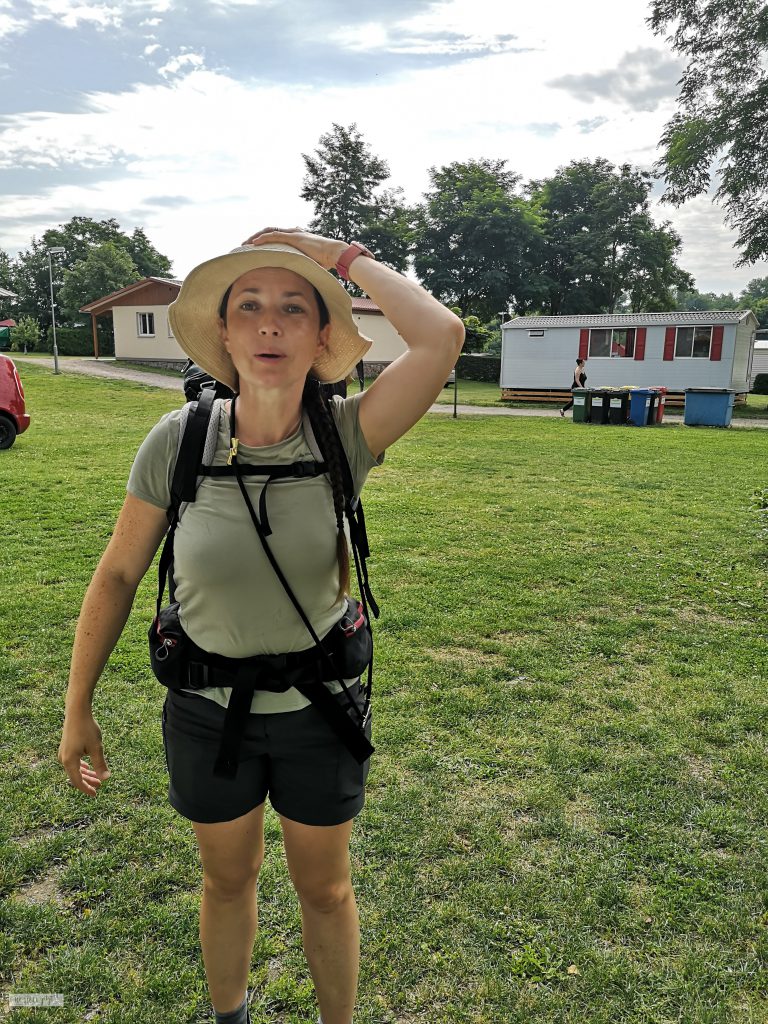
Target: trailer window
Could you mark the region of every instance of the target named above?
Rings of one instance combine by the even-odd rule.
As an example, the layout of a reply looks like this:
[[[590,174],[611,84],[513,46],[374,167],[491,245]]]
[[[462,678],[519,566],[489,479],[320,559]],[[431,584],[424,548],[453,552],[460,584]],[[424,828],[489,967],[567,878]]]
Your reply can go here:
[[[709,359],[711,346],[712,332],[712,326],[678,327],[676,332],[675,353],[675,358],[702,358]]]
[[[589,347],[589,358],[634,358],[635,328],[601,328],[590,330]]]
[[[601,358],[610,356],[611,342],[611,330],[601,329],[590,329],[589,350],[589,358]]]

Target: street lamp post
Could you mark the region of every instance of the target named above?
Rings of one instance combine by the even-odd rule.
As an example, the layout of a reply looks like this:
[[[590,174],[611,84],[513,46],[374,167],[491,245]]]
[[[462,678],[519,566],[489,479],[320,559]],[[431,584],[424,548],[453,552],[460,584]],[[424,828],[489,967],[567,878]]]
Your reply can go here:
[[[56,326],[53,279],[52,274],[52,255],[57,255],[62,254],[66,251],[64,247],[51,247],[47,250],[49,266],[49,275],[51,299],[51,311],[52,319],[53,341],[54,374],[60,374],[58,362],[58,353],[56,335]]]

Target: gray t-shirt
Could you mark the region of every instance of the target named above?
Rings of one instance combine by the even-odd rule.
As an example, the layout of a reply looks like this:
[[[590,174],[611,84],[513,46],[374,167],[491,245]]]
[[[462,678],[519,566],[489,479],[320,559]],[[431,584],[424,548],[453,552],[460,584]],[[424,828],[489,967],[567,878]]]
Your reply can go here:
[[[181,624],[188,636],[204,650],[234,658],[299,651],[312,646],[312,640],[267,559],[234,477],[203,478],[194,501],[187,506],[175,534],[173,572]],[[337,534],[331,486],[326,474],[315,478],[274,479],[267,487],[266,504],[271,533],[267,543],[318,636],[322,638],[341,617],[345,602],[337,598],[339,578],[336,550]],[[127,484],[128,493],[159,508],[168,508],[179,433],[181,409],[163,416],[139,447]],[[356,493],[360,491],[371,468],[382,463],[384,454],[374,459],[359,428],[358,413],[362,393],[344,399],[335,395],[332,410],[348,459]],[[296,433],[277,444],[255,448],[240,444],[238,452],[239,463],[283,464],[313,459],[301,425]],[[298,710],[310,704],[294,687],[283,693],[255,691],[250,710],[256,714]],[[226,465],[229,448],[229,416],[221,413],[214,465]],[[232,687],[212,687],[194,691],[227,707]],[[257,511],[265,477],[245,477],[249,498]]]

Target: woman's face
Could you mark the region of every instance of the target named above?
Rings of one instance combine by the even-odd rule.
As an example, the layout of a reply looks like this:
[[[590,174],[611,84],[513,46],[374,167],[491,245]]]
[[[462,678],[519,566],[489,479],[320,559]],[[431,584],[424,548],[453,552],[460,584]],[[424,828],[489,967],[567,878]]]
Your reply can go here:
[[[312,285],[297,273],[281,268],[261,268],[245,273],[233,283],[227,304],[226,324],[220,320],[220,336],[242,381],[270,387],[284,387],[304,380],[312,365],[326,346],[331,325],[320,328],[320,315]]]

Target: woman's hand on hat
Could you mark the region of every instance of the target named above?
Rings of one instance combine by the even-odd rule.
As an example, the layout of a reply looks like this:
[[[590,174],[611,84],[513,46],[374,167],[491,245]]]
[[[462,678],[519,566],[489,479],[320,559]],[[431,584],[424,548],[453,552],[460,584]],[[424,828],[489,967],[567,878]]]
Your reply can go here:
[[[337,239],[333,239],[307,232],[299,227],[292,229],[265,228],[250,235],[242,244],[247,245],[256,245],[277,243],[290,245],[299,250],[323,267],[328,270],[334,267],[339,257],[348,247],[348,243]]]

